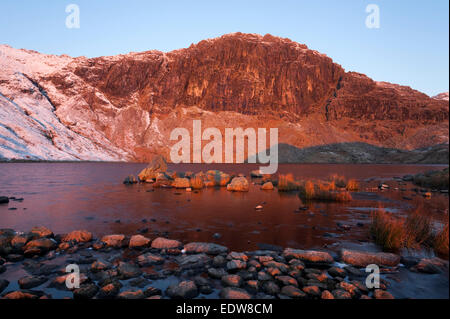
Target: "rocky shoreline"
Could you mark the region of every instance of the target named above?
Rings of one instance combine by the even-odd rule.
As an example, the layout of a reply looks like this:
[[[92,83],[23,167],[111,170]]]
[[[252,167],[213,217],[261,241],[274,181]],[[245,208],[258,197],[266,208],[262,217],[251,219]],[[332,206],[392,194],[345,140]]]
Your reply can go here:
[[[403,268],[415,273],[434,274],[448,272],[448,262],[437,258],[423,259],[387,253],[374,253],[342,249],[338,254],[330,251],[304,250],[287,248],[280,252],[265,250],[246,252],[232,252],[226,247],[213,243],[186,243],[161,237],[152,239],[139,235],[129,237],[119,234],[108,235],[97,239],[88,231],[80,230],[57,236],[46,227],[35,227],[25,234],[11,229],[0,229],[0,298],[5,299],[46,299],[50,298],[99,299],[189,299],[193,298],[254,299],[394,299],[390,289],[390,282],[382,276],[379,289],[368,289],[365,284],[368,275],[364,268],[370,264],[379,265],[382,274],[392,274]],[[72,289],[66,288],[66,267],[71,263],[80,267],[80,288]]]

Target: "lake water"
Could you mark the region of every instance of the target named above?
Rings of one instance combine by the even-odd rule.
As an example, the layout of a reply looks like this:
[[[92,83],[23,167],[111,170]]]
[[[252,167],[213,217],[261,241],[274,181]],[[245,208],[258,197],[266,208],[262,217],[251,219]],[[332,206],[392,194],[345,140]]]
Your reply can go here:
[[[415,186],[394,181],[392,177],[438,169],[446,166],[414,165],[319,165],[288,164],[280,166],[279,173],[292,173],[298,178],[325,178],[334,173],[361,180],[363,188],[360,192],[353,194],[354,201],[345,204],[329,203],[308,203],[309,209],[299,213],[294,211],[302,204],[295,194],[279,193],[275,191],[261,191],[257,185],[252,185],[249,193],[232,193],[223,189],[205,189],[197,193],[170,189],[153,189],[150,184],[127,186],[122,184],[124,177],[130,174],[137,174],[147,165],[126,163],[0,163],[0,196],[23,198],[23,201],[12,201],[6,205],[0,205],[0,228],[11,228],[24,232],[35,226],[45,226],[57,233],[64,233],[77,229],[87,229],[99,237],[105,234],[120,233],[131,235],[147,227],[149,238],[162,235],[185,242],[194,241],[216,242],[240,251],[274,246],[300,248],[314,248],[337,245],[347,242],[357,243],[368,240],[368,224],[372,210],[382,206],[395,213],[404,214],[418,207],[425,213],[430,214],[438,221],[448,219],[448,195],[433,193],[432,200],[427,200],[412,190]],[[196,171],[213,169],[246,174],[259,166],[253,164],[231,165],[224,164],[218,165],[169,165],[173,171]],[[370,189],[383,180],[392,186],[391,190],[383,192]],[[338,227],[338,223],[350,226],[350,231]],[[254,207],[261,204],[265,207],[262,211],[256,211]],[[221,238],[213,237],[217,232]]]

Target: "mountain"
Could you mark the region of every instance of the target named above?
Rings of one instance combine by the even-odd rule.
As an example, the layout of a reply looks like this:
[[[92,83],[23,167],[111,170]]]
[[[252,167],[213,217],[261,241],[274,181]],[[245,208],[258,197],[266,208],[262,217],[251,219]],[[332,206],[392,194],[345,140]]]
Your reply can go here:
[[[448,143],[449,109],[448,100],[430,97],[408,87],[373,80],[362,74],[346,71],[329,57],[288,39],[265,35],[235,33],[203,41],[184,49],[168,52],[152,51],[94,58],[45,55],[34,51],[14,49],[4,45],[0,46],[0,158],[63,160],[106,160],[147,161],[156,153],[169,154],[170,132],[177,127],[192,128],[192,119],[201,119],[203,128],[217,126],[223,133],[225,127],[277,127],[279,131],[279,143],[290,145],[300,149],[344,143],[362,143],[384,148],[412,150]]]

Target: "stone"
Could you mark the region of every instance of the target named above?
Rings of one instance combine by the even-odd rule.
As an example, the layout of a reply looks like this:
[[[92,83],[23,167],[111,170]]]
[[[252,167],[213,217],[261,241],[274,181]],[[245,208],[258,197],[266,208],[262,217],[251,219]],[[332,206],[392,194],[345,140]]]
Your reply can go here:
[[[53,232],[49,229],[46,227],[41,226],[39,227],[33,227],[30,232],[30,235],[34,238],[49,238],[54,236]]]
[[[227,287],[227,288],[222,289],[220,293],[220,298],[225,299],[251,299],[251,295],[246,291],[240,288],[231,287]]]
[[[159,155],[156,155],[152,160],[148,167],[141,171],[138,176],[140,181],[145,182],[150,182],[155,179],[156,179],[158,173],[162,173],[167,171],[167,164],[166,160],[163,156]]]
[[[182,281],[182,282],[172,285],[167,288],[166,293],[169,297],[176,299],[192,299],[198,296],[199,292],[197,287],[194,281]]]
[[[317,286],[307,286],[302,288],[303,292],[304,292],[309,295],[315,297],[320,297],[321,295],[321,291],[319,287]]]
[[[163,292],[159,289],[154,287],[149,287],[145,289],[144,293],[145,297],[149,297],[161,295],[162,293]]]
[[[259,271],[261,272],[258,272],[257,276],[258,280],[263,281],[265,281],[272,280],[272,276],[267,273],[263,271]]]
[[[332,267],[328,269],[328,273],[333,277],[343,277],[343,279],[346,275],[346,271],[344,269],[337,267]]]
[[[282,285],[283,286],[293,286],[298,287],[298,283],[297,280],[289,276],[279,276],[275,277],[276,281]]]
[[[209,257],[205,254],[196,254],[194,255],[185,255],[181,256],[178,258],[178,262],[181,268],[186,269],[202,268],[203,267],[210,261],[210,257]]]
[[[0,204],[8,204],[9,202],[9,198],[5,196],[0,196]]]
[[[221,278],[222,283],[226,286],[235,287],[239,287],[241,286],[243,281],[241,277],[238,275],[226,275]]]
[[[333,295],[335,299],[352,299],[352,298],[350,293],[346,291],[341,289],[337,289],[332,291],[332,295]]]
[[[228,275],[228,274],[224,269],[220,268],[209,268],[207,272],[210,277],[216,279],[220,279],[224,276]]]
[[[173,249],[177,248],[182,247],[182,243],[176,240],[172,240],[161,237],[154,239],[151,244],[151,247],[157,249]]]
[[[244,177],[235,177],[231,182],[231,183],[227,185],[227,189],[228,191],[239,192],[248,192],[249,190],[249,185],[248,180]]]
[[[128,291],[124,291],[118,294],[118,299],[132,299],[130,300],[137,299],[144,299],[145,297],[145,296],[142,290],[133,291],[129,290]]]
[[[413,270],[421,273],[432,274],[437,274],[442,273],[442,270],[445,266],[445,264],[441,259],[437,258],[424,258],[419,261],[417,265],[413,267]]]
[[[4,297],[3,295],[3,299],[17,300],[20,299],[37,299],[40,297],[37,295],[26,292],[18,291],[8,292]]]
[[[281,290],[281,294],[282,294],[291,298],[298,299],[304,298],[308,295],[302,291],[295,286],[284,286]]]
[[[241,270],[246,269],[247,266],[246,262],[245,262],[241,260],[232,260],[228,262],[227,261],[226,267],[228,272],[233,272]]]
[[[138,182],[135,177],[134,175],[130,175],[128,176],[124,179],[123,184],[129,185],[136,184]]]
[[[104,299],[111,299],[116,297],[119,292],[121,287],[120,283],[116,282],[114,283],[110,283],[104,286],[99,290],[98,297]]]
[[[332,293],[327,290],[324,290],[321,295],[321,299],[326,300],[330,300],[335,299]]]
[[[93,263],[92,263],[91,267],[91,271],[94,272],[98,272],[106,270],[111,268],[111,264],[108,262],[104,260],[98,259],[100,260],[97,260]]]
[[[15,235],[11,240],[10,244],[13,249],[13,250],[17,251],[22,250],[28,241],[28,237],[25,235]]]
[[[186,178],[177,178],[173,181],[172,185],[174,188],[181,189],[186,189],[190,188],[190,180]]]
[[[330,254],[326,252],[310,250],[301,250],[288,248],[283,251],[283,256],[288,260],[297,259],[307,264],[312,265],[328,265],[334,262],[334,260]]]
[[[270,295],[277,295],[279,292],[280,294],[280,288],[275,282],[271,281],[266,281],[262,284],[262,288],[264,292]]]
[[[46,277],[42,276],[25,276],[27,277],[22,277],[18,282],[21,289],[29,289],[37,287],[41,285],[47,281],[48,280]]]
[[[142,249],[149,246],[151,240],[141,235],[135,235],[131,237],[129,244],[129,248],[134,249]]]
[[[274,186],[272,182],[268,182],[264,183],[261,187],[261,190],[274,190]]]
[[[10,254],[6,256],[6,260],[13,263],[21,261],[24,259],[24,256],[19,254]]]
[[[390,293],[384,290],[378,289],[376,289],[373,294],[374,298],[377,299],[395,299]]]
[[[118,248],[122,248],[125,244],[125,236],[121,234],[116,234],[112,235],[107,235],[102,237],[101,242],[103,242],[104,243],[106,247]]]
[[[38,239],[32,240],[27,243],[23,248],[25,255],[34,255],[43,254],[49,251],[50,250],[55,249],[57,245],[55,240],[48,238],[40,238]]]
[[[197,242],[193,242],[184,246],[185,253],[192,254],[204,253],[210,255],[219,255],[223,253],[227,253],[228,252],[228,248],[227,247],[212,243]]]
[[[76,289],[73,291],[73,295],[74,299],[91,299],[96,295],[98,291],[98,287],[94,284],[90,283],[91,284],[85,284],[80,286],[80,288]]]
[[[63,236],[62,240],[63,242],[67,242],[84,243],[89,242],[92,240],[93,236],[91,232],[84,230],[76,230],[71,232],[64,236]]]
[[[137,261],[139,265],[139,266],[144,267],[155,265],[159,265],[164,263],[164,258],[163,258],[160,256],[150,253],[147,253],[140,255],[137,257]]]
[[[395,254],[389,253],[377,253],[358,251],[344,249],[341,252],[341,258],[344,263],[351,265],[355,267],[365,267],[371,264],[375,264],[379,266],[396,267],[400,262],[400,256]]]
[[[122,279],[128,279],[137,277],[141,275],[143,273],[142,272],[139,268],[132,264],[123,262],[120,262],[120,263],[117,269],[118,269],[119,274]]]

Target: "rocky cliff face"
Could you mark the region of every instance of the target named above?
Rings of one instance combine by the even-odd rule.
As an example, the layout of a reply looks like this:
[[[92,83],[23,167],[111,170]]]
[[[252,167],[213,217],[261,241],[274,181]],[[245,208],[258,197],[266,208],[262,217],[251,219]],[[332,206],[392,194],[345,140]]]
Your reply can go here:
[[[214,126],[222,130],[226,127],[279,127],[279,141],[299,148],[346,142],[360,142],[398,149],[414,149],[448,142],[448,101],[432,98],[409,88],[387,83],[376,82],[361,74],[347,72],[328,57],[292,41],[268,35],[264,36],[237,33],[201,42],[188,48],[167,53],[152,51],[92,59],[49,56],[30,51],[17,50],[4,46],[0,46],[0,140],[4,146],[0,148],[0,153],[5,157],[60,159],[65,156],[86,159],[131,160],[146,161],[155,153],[167,153],[171,143],[168,136],[174,127],[191,128],[193,119],[201,119],[204,127]],[[42,142],[52,152],[38,152],[41,142],[29,142],[29,134],[47,136]],[[40,114],[41,120],[33,122],[39,112],[28,115],[23,111],[31,105],[47,110],[47,114]],[[60,124],[47,123],[49,118]],[[57,149],[61,157],[53,157]],[[13,119],[19,115],[23,122]],[[37,122],[43,122],[42,131]]]

